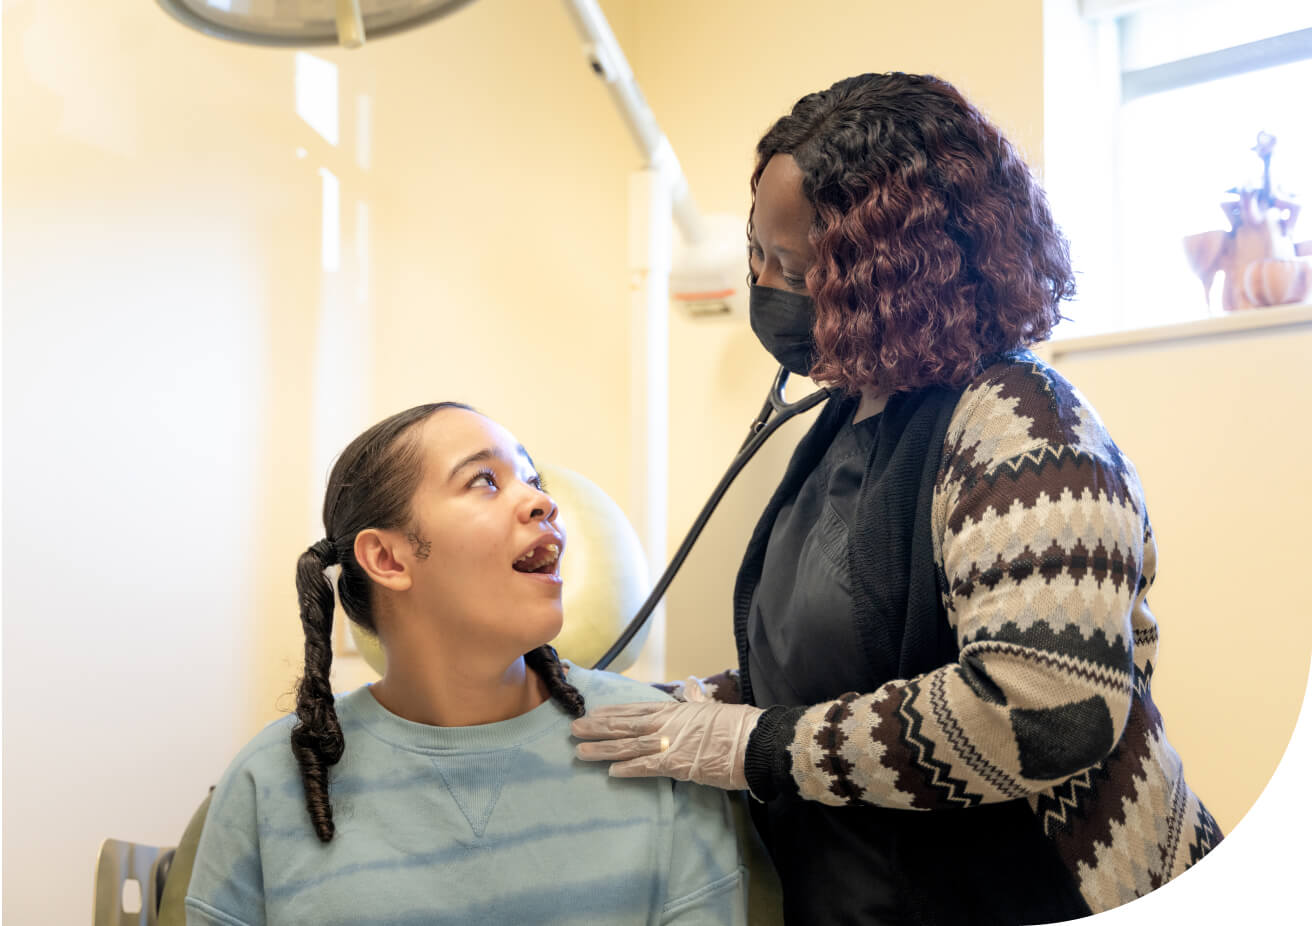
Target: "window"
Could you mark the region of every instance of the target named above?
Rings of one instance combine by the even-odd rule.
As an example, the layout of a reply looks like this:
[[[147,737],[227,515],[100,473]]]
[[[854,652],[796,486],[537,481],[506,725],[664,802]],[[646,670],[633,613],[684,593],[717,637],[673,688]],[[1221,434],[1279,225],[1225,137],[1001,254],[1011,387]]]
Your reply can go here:
[[[1185,256],[1183,238],[1198,233],[1231,228],[1220,203],[1238,198],[1233,190],[1262,188],[1264,164],[1255,147],[1260,131],[1276,137],[1269,161],[1273,193],[1286,200],[1312,202],[1312,113],[1307,104],[1312,81],[1312,4],[1302,0],[1172,0],[1133,3],[1127,0],[1051,0],[1045,6],[1046,69],[1047,179],[1054,210],[1071,239],[1082,295],[1066,312],[1072,321],[1059,327],[1058,337],[1189,321],[1221,313],[1221,278],[1214,279],[1209,298]],[[1312,240],[1311,208],[1293,228],[1293,241]]]

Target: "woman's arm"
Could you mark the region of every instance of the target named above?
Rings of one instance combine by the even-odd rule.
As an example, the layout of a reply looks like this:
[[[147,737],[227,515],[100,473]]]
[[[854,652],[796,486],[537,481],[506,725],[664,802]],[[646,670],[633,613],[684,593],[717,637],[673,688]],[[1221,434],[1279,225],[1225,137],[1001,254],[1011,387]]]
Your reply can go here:
[[[691,704],[663,706],[661,717],[589,717],[575,722],[576,736],[610,742],[580,745],[581,758],[619,760],[610,771],[617,775],[665,774],[733,788],[744,778],[759,799],[794,791],[811,800],[920,809],[971,806],[1034,794],[1101,763],[1124,730],[1136,677],[1131,617],[1151,583],[1155,554],[1136,476],[1085,402],[1064,380],[1039,364],[1006,364],[980,380],[962,397],[945,446],[948,456],[935,496],[936,561],[942,569],[945,608],[960,650],[957,660],[922,676],[890,682],[874,692],[848,694],[807,708]],[[738,743],[737,761],[707,762],[710,744]],[[695,719],[701,736],[677,735]]]
[[[746,785],[763,801],[786,792],[833,805],[860,803],[913,810],[971,806],[1027,796],[1099,764],[1119,740],[1127,718],[1134,677],[1131,611],[1148,589],[1142,573],[1148,537],[1133,472],[1120,462],[1067,448],[1038,445],[973,475],[947,505],[942,551],[949,614],[961,651],[957,661],[916,678],[892,681],[871,694],[852,693],[808,708],[758,707],[707,702],[602,708],[573,723],[575,735],[588,741],[577,747],[581,759],[616,760],[610,774],[618,776],[666,775],[731,789]]]
[[[1133,474],[1123,464],[1066,447],[1041,446],[997,463],[964,484],[947,509],[942,545],[948,612],[961,651],[958,661],[916,678],[893,681],[870,694],[851,694],[807,708],[771,708],[758,723],[747,752],[746,775],[754,793],[765,799],[787,790],[832,805],[859,803],[910,809],[964,807],[1028,796],[1100,763],[1119,740],[1128,713],[1134,677],[1131,612],[1144,587],[1145,523]]]

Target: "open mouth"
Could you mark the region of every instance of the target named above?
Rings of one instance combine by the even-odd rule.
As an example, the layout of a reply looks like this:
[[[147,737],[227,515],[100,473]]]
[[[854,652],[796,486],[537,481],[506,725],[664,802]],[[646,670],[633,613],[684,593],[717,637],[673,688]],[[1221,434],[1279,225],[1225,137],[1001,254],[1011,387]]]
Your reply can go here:
[[[561,545],[555,537],[548,537],[531,549],[512,564],[515,570],[523,573],[554,574],[558,564],[561,551]]]

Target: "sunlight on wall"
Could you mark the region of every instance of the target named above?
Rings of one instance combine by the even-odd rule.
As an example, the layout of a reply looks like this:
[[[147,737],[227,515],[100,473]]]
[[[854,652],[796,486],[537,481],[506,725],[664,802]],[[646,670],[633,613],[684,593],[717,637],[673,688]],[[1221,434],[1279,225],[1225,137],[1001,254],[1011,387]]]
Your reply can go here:
[[[360,67],[348,67],[341,73],[337,64],[299,52],[297,76],[298,113],[331,143],[317,154],[341,173],[341,177],[327,165],[317,168],[322,182],[320,215],[321,271],[312,386],[311,464],[308,485],[306,545],[324,536],[322,505],[332,464],[345,445],[371,423],[373,322],[370,263],[370,200],[374,195],[374,182],[369,172],[372,148],[372,96],[354,87],[342,93],[340,83],[354,84],[362,79]],[[356,653],[350,635],[345,632],[346,616],[340,609],[335,616],[334,643],[341,659],[332,679],[339,690],[355,685],[352,660]],[[343,149],[336,146],[337,128],[342,121],[353,126]],[[300,103],[303,95],[310,100],[304,112]],[[348,108],[354,104],[354,119]]]
[[[311,54],[298,52],[295,57],[296,66],[295,85],[296,113],[332,146],[337,146],[339,139],[338,92],[338,69],[336,64]]]
[[[341,257],[341,226],[340,183],[336,175],[327,168],[320,167],[318,173],[321,179],[321,267],[325,273],[335,273],[340,269]]]

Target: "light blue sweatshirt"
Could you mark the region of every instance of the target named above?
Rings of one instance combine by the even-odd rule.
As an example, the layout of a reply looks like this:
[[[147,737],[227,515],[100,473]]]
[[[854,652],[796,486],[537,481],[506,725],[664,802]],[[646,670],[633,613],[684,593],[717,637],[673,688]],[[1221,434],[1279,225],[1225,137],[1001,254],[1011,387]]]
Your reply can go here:
[[[330,844],[319,843],[307,815],[300,773],[288,743],[294,715],[267,726],[235,759],[216,788],[202,836],[186,901],[188,926],[262,926],[266,924],[548,924],[744,924],[747,886],[726,797],[721,791],[664,779],[612,779],[605,765],[575,760],[568,715],[552,701],[511,720],[472,727],[438,727],[414,723],[389,713],[365,687],[336,698],[345,741],[345,754],[331,772],[330,790],[336,833]],[[589,706],[664,699],[655,689],[619,676],[570,667],[568,677]]]

